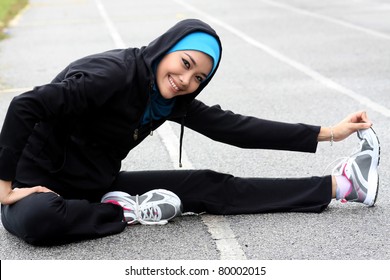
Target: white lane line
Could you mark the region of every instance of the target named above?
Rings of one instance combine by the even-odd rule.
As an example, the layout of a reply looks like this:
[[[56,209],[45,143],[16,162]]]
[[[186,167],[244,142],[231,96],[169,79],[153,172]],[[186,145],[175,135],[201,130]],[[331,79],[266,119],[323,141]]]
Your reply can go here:
[[[158,133],[161,138],[164,145],[170,156],[172,162],[175,169],[181,169],[179,166],[179,147],[180,143],[178,138],[174,132],[172,126],[169,122],[165,122],[162,126],[160,126],[156,132]],[[187,155],[183,147],[182,152],[182,162],[183,168],[188,169],[194,169],[194,168]]]
[[[365,96],[357,93],[352,90],[345,87],[324,76],[318,72],[290,58],[251,37],[243,32],[224,22],[202,11],[191,5],[180,0],[172,0],[184,7],[208,20],[208,22],[213,23],[227,30],[251,45],[267,53],[273,57],[290,66],[312,78],[326,87],[336,91],[349,97],[360,103],[366,107],[387,117],[390,117],[390,110],[384,106],[373,101]]]
[[[104,6],[101,2],[100,0],[95,0],[95,3],[99,11],[99,12],[105,23],[107,28],[108,28],[109,33],[113,40],[116,47],[119,48],[126,48],[126,45],[123,40],[121,36],[115,27],[115,26],[109,17]]]
[[[220,260],[245,260],[247,259],[245,254],[238,243],[235,235],[231,228],[229,223],[226,218],[222,216],[212,215],[206,215],[201,216],[204,223],[208,226],[208,230],[212,236],[216,243],[217,248],[220,252]]]
[[[316,13],[303,9],[299,8],[273,1],[267,0],[260,0],[263,2],[268,4],[269,5],[284,9],[293,12],[319,19],[327,21],[336,24],[361,32],[383,39],[387,39],[388,40],[390,39],[390,35],[380,32],[367,28],[350,23],[346,21],[334,18],[320,14]]]
[[[223,216],[219,216],[218,218],[212,219],[206,216],[201,216],[203,223],[207,226],[212,237],[215,240],[218,251],[219,250],[221,259],[228,259],[232,260],[237,259],[246,259],[245,253],[244,253],[236,239],[227,221]],[[169,154],[175,169],[179,169],[178,163],[179,155],[179,139],[175,134],[170,124],[167,122],[160,127],[157,131]],[[95,2],[100,14],[104,21],[113,40],[116,47],[123,48],[126,46],[122,38],[116,29],[115,26],[109,17],[104,6],[100,0],[95,0]],[[185,169],[193,169],[193,165],[189,160],[184,149],[182,150],[182,162]]]
[[[10,88],[0,89],[0,94],[3,93],[20,93],[29,91],[33,89],[33,87],[26,87],[24,88]]]
[[[215,242],[220,255],[220,260],[243,260],[247,259],[245,254],[237,240],[226,218],[222,216],[200,215],[203,222],[207,227],[212,238]],[[178,160],[179,156],[178,151],[179,145],[179,141],[170,124],[166,122],[162,126],[158,128],[158,132],[170,155],[171,159],[174,164],[175,169],[179,169],[178,164]],[[187,169],[194,169],[183,148],[182,159],[183,167]]]

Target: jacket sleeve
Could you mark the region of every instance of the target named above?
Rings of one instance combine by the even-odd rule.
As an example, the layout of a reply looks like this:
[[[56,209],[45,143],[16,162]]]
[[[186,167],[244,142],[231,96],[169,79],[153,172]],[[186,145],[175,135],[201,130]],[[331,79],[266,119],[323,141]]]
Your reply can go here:
[[[32,90],[18,96],[13,99],[10,104],[3,124],[0,136],[0,179],[5,180],[13,180],[15,176],[16,168],[20,156],[35,125],[43,120],[50,120],[70,118],[81,114],[87,110],[99,107],[103,104],[117,91],[119,87],[123,87],[123,81],[125,74],[123,67],[119,62],[107,61],[100,59],[88,59],[88,61],[83,61],[71,66],[62,73],[66,73],[61,81],[56,80],[55,82],[42,86],[36,87]]]
[[[236,114],[230,111],[223,111],[219,105],[210,107],[195,99],[191,104],[184,121],[184,125],[214,140],[239,147],[244,148],[286,150],[293,151],[310,152],[315,153],[318,143],[317,138],[321,127],[298,123],[294,124],[267,120]]]

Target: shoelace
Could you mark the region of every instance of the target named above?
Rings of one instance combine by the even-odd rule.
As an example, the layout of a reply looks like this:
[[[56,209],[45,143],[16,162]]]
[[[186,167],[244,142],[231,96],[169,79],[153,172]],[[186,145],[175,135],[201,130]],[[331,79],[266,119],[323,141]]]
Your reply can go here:
[[[348,157],[339,157],[328,164],[325,168],[322,174],[322,176],[324,176],[326,172],[329,168],[329,167],[337,162],[338,162],[334,167],[332,170],[331,174],[332,176],[337,175],[342,175],[342,172],[338,172],[338,169],[350,158]]]
[[[343,175],[342,172],[337,172],[338,169],[350,158],[356,154],[360,152],[361,152],[363,144],[364,141],[360,141],[357,148],[353,151],[349,157],[340,157],[334,160],[327,165],[324,170],[322,174],[323,177],[329,168],[329,167],[337,162],[338,162],[334,167],[332,170],[331,175]]]
[[[168,223],[168,221],[167,220],[153,221],[148,221],[144,219],[155,219],[158,214],[157,213],[157,208],[154,206],[144,209],[140,209],[139,204],[139,195],[136,195],[136,199],[135,210],[136,220],[129,222],[129,224],[131,224],[137,221],[141,224],[146,225],[164,225]]]

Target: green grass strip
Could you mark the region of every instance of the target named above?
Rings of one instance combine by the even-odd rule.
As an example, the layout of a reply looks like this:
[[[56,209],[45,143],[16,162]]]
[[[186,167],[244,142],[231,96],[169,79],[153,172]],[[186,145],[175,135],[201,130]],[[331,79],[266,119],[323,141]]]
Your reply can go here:
[[[28,1],[29,0],[0,0],[0,39],[5,37],[4,31],[8,24],[11,19],[23,8],[27,5]]]

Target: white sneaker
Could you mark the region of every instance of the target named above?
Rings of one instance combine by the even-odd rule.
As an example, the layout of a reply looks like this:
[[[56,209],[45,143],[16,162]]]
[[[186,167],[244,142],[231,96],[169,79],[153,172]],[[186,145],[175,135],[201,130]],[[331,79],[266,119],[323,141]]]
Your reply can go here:
[[[156,190],[152,190],[140,196],[131,196],[125,192],[117,191],[110,192],[104,195],[101,201],[103,203],[111,203],[119,205],[123,208],[125,221],[129,224],[133,224],[138,223],[146,225],[154,225],[156,224],[161,225],[165,224],[170,220],[182,214],[183,207],[181,201],[177,195],[170,191],[162,189],[158,189]]]
[[[351,189],[345,194],[344,201],[360,202],[372,207],[375,204],[379,187],[379,182],[378,167],[380,159],[380,145],[379,140],[373,129],[367,129],[358,131],[357,134],[360,140],[360,147],[358,151],[342,162],[336,167],[338,175],[344,175],[351,183]]]

